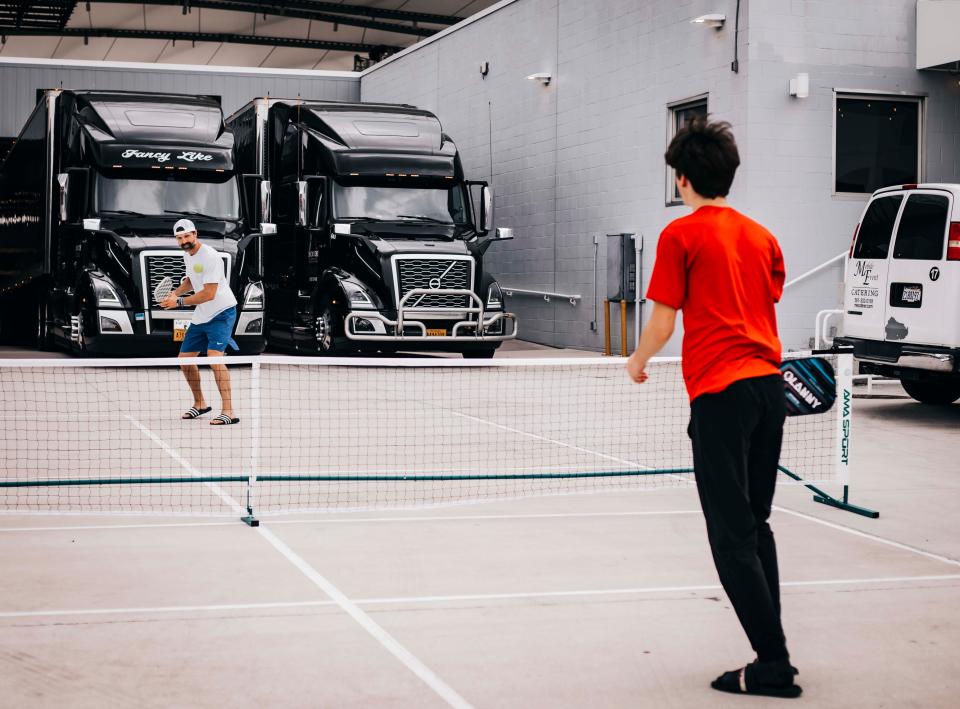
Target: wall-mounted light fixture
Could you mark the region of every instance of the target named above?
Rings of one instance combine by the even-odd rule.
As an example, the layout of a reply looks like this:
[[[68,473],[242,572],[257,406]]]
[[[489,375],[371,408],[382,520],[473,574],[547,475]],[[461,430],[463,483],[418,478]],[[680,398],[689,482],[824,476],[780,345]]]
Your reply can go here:
[[[796,76],[791,78],[789,82],[789,94],[797,98],[805,98],[809,96],[809,73],[798,73]]]
[[[725,15],[720,13],[711,13],[697,17],[690,21],[693,24],[701,24],[718,30],[722,28],[726,19]]]
[[[540,82],[543,86],[547,86],[550,84],[552,77],[550,73],[544,72],[532,74],[526,77],[528,80]]]

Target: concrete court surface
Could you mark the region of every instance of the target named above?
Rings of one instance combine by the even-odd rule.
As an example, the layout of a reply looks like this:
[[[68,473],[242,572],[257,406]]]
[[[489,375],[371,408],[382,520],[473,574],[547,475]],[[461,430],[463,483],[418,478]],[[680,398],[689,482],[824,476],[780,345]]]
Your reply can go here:
[[[752,658],[712,568],[693,488],[522,499],[409,512],[339,514],[269,520],[258,530],[224,519],[20,515],[0,519],[0,707],[432,707],[751,707],[782,706],[785,701],[722,695],[707,687],[713,676]],[[960,539],[955,524],[960,485],[955,476],[960,405],[930,409],[903,398],[855,399],[855,476],[851,500],[881,510],[876,521],[817,505],[803,488],[780,486],[773,522],[780,546],[785,626],[804,695],[798,702],[817,707],[956,707],[960,660]]]

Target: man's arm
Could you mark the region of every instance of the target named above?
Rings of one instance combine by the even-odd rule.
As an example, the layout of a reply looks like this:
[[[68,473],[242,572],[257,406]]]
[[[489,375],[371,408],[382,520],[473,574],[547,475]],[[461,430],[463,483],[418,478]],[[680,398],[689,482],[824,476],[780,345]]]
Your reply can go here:
[[[218,283],[205,283],[201,291],[189,296],[183,298],[183,305],[196,305],[213,300],[216,295],[218,287]]]
[[[178,297],[187,293],[192,290],[192,286],[188,278],[184,277],[179,286],[174,290],[172,294],[174,297]]]
[[[192,295],[182,298],[182,305],[195,305],[215,299],[218,283],[209,283],[204,285],[201,291]],[[178,307],[178,301],[183,293],[189,292],[192,288],[189,284],[189,280],[185,280],[161,305],[164,309],[172,309]]]
[[[650,320],[643,330],[636,350],[629,358],[627,364],[627,370],[630,377],[637,383],[642,383],[646,381],[648,376],[645,370],[648,360],[661,350],[671,337],[674,331],[677,309],[655,302]]]

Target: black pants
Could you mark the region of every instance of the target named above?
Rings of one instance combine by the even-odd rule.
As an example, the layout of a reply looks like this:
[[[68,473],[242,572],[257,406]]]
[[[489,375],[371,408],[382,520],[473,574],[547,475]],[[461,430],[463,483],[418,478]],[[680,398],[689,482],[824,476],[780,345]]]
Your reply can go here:
[[[764,662],[786,659],[788,655],[780,618],[779,580],[775,541],[768,522],[775,488],[785,415],[785,400],[781,376],[772,375],[737,381],[721,392],[699,396],[692,402],[689,434],[692,439],[696,480],[711,549],[720,580],[759,659]]]

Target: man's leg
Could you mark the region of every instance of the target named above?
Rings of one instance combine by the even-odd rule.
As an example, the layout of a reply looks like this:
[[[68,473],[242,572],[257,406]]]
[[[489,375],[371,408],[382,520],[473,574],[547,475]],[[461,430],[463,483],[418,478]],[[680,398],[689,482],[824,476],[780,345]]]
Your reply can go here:
[[[187,382],[193,396],[195,409],[201,410],[206,407],[202,391],[200,378],[199,369],[196,365],[189,364],[182,364],[181,370]],[[181,352],[178,358],[196,358],[199,352]]]
[[[748,462],[748,486],[751,505],[757,525],[758,545],[758,554],[777,613],[780,614],[779,574],[776,547],[773,533],[768,522],[776,485],[785,417],[785,407],[781,377],[775,376],[756,380],[752,384],[762,400],[766,402],[765,410],[751,438]]]
[[[226,415],[233,418],[232,398],[232,394],[229,371],[226,365],[220,364],[211,364],[215,379],[222,401],[222,414]],[[222,358],[224,355],[224,351],[207,350],[207,358]]]
[[[693,443],[695,475],[706,522],[710,545],[721,582],[759,659],[764,662],[782,660],[788,657],[776,602],[771,593],[758,550],[758,530],[749,495],[747,470],[749,446],[760,415],[759,403],[745,382],[736,382],[721,393],[700,396],[693,402],[690,431]]]

